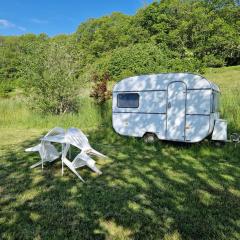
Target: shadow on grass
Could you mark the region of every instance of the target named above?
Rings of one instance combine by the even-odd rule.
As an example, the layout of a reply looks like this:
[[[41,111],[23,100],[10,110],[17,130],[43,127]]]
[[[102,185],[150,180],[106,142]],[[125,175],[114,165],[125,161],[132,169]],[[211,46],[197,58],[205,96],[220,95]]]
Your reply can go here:
[[[240,239],[240,190],[240,167],[239,158],[240,150],[230,145],[218,148],[205,143],[188,146],[167,143],[145,144],[142,140],[120,137],[109,127],[88,133],[90,140],[94,148],[107,155],[109,159],[98,160],[97,164],[103,175],[97,176],[88,169],[78,170],[86,181],[85,185],[67,169],[61,177],[61,161],[46,165],[43,171],[39,168],[29,169],[30,165],[38,161],[39,157],[34,154],[29,155],[23,152],[25,147],[35,144],[36,141],[25,142],[19,147],[11,146],[7,149],[2,150],[0,174],[1,182],[0,192],[1,196],[0,239],[136,239]]]

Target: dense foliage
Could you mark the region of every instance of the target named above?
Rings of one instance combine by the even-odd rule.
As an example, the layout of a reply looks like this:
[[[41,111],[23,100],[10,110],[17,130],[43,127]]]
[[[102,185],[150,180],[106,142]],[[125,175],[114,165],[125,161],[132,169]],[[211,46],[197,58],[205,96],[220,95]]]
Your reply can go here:
[[[37,50],[28,59],[27,55],[23,60],[25,64],[23,68],[26,77],[24,86],[26,90],[26,92],[30,90],[29,96],[34,107],[42,111],[57,114],[62,114],[66,112],[77,110],[78,102],[77,94],[78,90],[76,79],[78,74],[78,68],[77,64],[78,60],[78,56],[73,54],[71,47],[55,42],[47,42],[39,45]]]
[[[5,95],[17,86],[26,86],[31,87],[31,91],[24,91],[34,97],[33,104],[43,111],[59,113],[76,109],[75,100],[70,96],[77,96],[76,92],[85,84],[91,82],[96,72],[101,75],[107,72],[111,80],[116,81],[122,78],[138,74],[185,71],[192,72],[203,72],[205,67],[219,67],[240,64],[240,7],[238,1],[230,0],[162,0],[156,1],[141,9],[134,16],[130,16],[118,13],[96,19],[91,19],[81,24],[77,29],[76,33],[69,35],[61,35],[50,38],[44,34],[37,35],[31,34],[9,37],[0,37],[0,93]],[[55,93],[57,93],[57,97],[53,100]]]

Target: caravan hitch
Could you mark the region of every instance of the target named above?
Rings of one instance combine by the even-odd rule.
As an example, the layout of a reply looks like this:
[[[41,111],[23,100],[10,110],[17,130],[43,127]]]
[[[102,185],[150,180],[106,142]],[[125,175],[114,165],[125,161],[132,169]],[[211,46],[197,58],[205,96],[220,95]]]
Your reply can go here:
[[[230,142],[231,142],[235,143],[235,148],[236,146],[240,141],[240,134],[236,133],[232,133],[230,136]]]

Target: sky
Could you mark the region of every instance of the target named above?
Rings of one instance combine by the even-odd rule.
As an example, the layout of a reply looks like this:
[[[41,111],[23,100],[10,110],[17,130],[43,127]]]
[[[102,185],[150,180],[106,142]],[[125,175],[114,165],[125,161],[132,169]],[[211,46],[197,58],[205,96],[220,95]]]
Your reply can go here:
[[[95,18],[110,14],[113,12],[120,12],[131,15],[135,14],[137,10],[146,4],[151,2],[154,0],[34,0],[0,0],[0,35],[18,35],[30,33],[38,34],[43,32],[51,36],[59,34],[67,34],[75,32],[80,23],[85,21],[90,18]]]

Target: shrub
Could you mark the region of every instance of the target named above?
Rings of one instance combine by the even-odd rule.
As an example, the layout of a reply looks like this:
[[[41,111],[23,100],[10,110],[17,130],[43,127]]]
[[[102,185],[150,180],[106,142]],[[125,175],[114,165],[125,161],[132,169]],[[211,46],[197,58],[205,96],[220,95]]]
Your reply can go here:
[[[117,49],[112,52],[110,52],[100,59],[95,62],[94,66],[91,71],[96,72],[102,73],[103,71],[109,73],[113,81],[117,81],[124,78],[136,75],[149,74],[153,73],[174,72],[185,72],[202,73],[203,71],[204,64],[199,60],[193,56],[186,55],[182,56],[179,54],[174,52],[163,46],[158,46],[152,43],[140,43],[142,44],[137,44],[127,47]]]
[[[69,50],[67,46],[59,43],[50,43],[46,44],[42,44],[26,61],[25,75],[27,76],[25,83],[25,89],[30,99],[30,103],[33,108],[45,112],[57,114],[63,114],[67,112],[77,111],[78,107],[77,86],[77,79],[78,75],[77,62],[73,53]]]
[[[92,88],[92,90],[90,94],[90,97],[94,98],[95,102],[100,105],[101,105],[107,101],[111,96],[111,90],[110,92],[107,88],[107,83],[110,79],[110,77],[108,73],[106,71],[105,73],[101,75],[97,74],[94,74],[92,78],[94,84]]]
[[[219,57],[213,56],[215,55],[209,54],[211,55],[207,55],[203,58],[203,62],[207,65],[205,66],[212,67],[223,67],[225,64],[224,59],[223,59]]]

